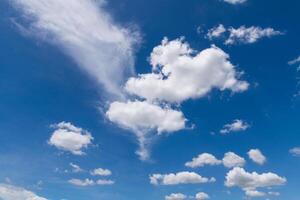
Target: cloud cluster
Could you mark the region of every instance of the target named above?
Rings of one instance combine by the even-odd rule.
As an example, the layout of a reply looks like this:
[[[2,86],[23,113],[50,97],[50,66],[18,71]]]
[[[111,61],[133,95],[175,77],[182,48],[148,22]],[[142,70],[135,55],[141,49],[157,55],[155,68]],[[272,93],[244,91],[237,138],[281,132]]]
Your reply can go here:
[[[268,38],[279,35],[283,35],[285,33],[281,32],[269,27],[268,28],[264,28],[255,26],[245,27],[247,26],[242,26],[238,28],[228,27],[230,28],[225,28],[223,24],[219,24],[219,25],[208,30],[207,37],[207,38],[211,40],[219,38],[226,38],[224,44],[228,45],[243,44],[250,44],[254,43],[263,38]]]
[[[206,200],[210,198],[209,195],[203,192],[200,192],[196,194],[195,197],[191,196],[189,197],[184,194],[180,193],[173,193],[169,195],[165,196],[165,200],[184,200],[188,198],[190,199],[201,200]]]
[[[242,189],[246,192],[246,195],[254,197],[255,196],[264,196],[264,192],[257,191],[257,188],[264,188],[274,186],[278,186],[283,185],[287,182],[286,178],[278,176],[279,175],[270,172],[266,173],[259,174],[255,172],[250,173],[245,171],[243,168],[237,167],[227,173],[226,177],[225,186],[230,187],[238,187]]]
[[[266,158],[259,149],[251,149],[248,153],[250,159],[254,162],[260,165],[263,165],[267,160]]]
[[[203,177],[200,175],[194,172],[190,172],[184,171],[183,172],[179,172],[175,174],[174,173],[166,174],[154,174],[149,177],[150,179],[150,183],[154,185],[168,185],[187,184],[194,184],[205,183],[214,182],[216,181],[215,178],[209,178]]]
[[[295,147],[289,150],[289,151],[292,155],[296,156],[300,156],[300,147]]]
[[[138,99],[134,101],[120,102],[112,102],[107,111],[106,115],[110,121],[114,122],[125,128],[130,129],[134,132],[138,139],[140,148],[137,152],[141,159],[147,159],[149,155],[147,148],[147,144],[152,136],[148,132],[155,131],[159,134],[163,132],[171,132],[178,131],[186,127],[186,120],[182,112],[172,108],[177,106],[182,102],[189,99],[194,99],[203,97],[214,89],[217,89],[222,91],[227,90],[234,92],[242,92],[248,89],[249,84],[245,81],[239,80],[242,73],[237,71],[235,66],[229,60],[229,55],[220,49],[214,46],[199,52],[191,48],[188,43],[181,38],[170,41],[165,37],[161,44],[154,48],[150,57],[150,62],[152,69],[152,73],[141,74],[136,77],[129,78],[124,87],[127,92]]]
[[[246,162],[245,159],[232,152],[227,152],[229,153],[225,153],[224,157],[222,161],[223,161],[223,165],[228,168],[239,167],[240,167],[244,166]]]
[[[0,199],[5,200],[46,200],[48,199],[39,196],[34,193],[23,188],[14,186],[12,185],[4,184],[0,184]]]
[[[77,179],[70,179],[68,182],[73,185],[83,187],[87,186],[102,185],[110,185],[114,184],[114,181],[105,179],[100,179],[96,181],[89,179],[83,179],[85,180]]]
[[[25,20],[24,29],[32,35],[36,36],[42,40],[47,41],[59,47],[63,52],[69,56],[76,62],[78,66],[92,77],[99,83],[103,85],[107,92],[120,95],[120,86],[124,82],[124,78],[133,73],[134,55],[133,48],[137,42],[138,34],[128,28],[122,27],[112,20],[112,18],[104,8],[104,0],[99,0],[95,1],[91,0],[52,0],[47,2],[38,0],[11,0],[12,5],[18,10],[22,11]]]
[[[108,169],[99,168],[95,169],[90,172],[92,174],[90,175],[97,176],[108,176],[112,175],[112,172]]]
[[[84,155],[83,149],[87,148],[92,142],[93,138],[89,132],[81,128],[76,126],[69,122],[60,122],[60,123],[52,125],[52,127],[56,129],[55,130],[49,140],[48,143],[53,146],[61,150],[68,151],[75,155]]]
[[[221,134],[227,134],[233,132],[237,132],[244,131],[248,129],[250,127],[248,123],[244,122],[243,120],[237,119],[232,122],[232,123],[224,125],[222,129],[220,131]]]
[[[242,4],[246,2],[248,0],[224,0],[224,2],[235,5],[240,4]]]

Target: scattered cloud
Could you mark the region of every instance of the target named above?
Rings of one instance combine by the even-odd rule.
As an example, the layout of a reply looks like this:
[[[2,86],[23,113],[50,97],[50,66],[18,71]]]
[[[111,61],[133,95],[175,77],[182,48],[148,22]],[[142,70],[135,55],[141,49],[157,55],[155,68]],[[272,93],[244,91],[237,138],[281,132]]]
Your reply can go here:
[[[242,4],[246,2],[248,0],[224,0],[224,2],[235,5],[240,4]]]
[[[151,101],[156,100],[165,101],[173,103],[179,103],[185,100],[199,98],[205,96],[213,89],[218,89],[222,91],[227,89],[236,92],[242,92],[248,89],[249,84],[245,81],[238,80],[241,73],[237,72],[235,67],[229,60],[229,55],[217,47],[213,46],[198,53],[193,49],[181,38],[170,41],[166,38],[164,38],[161,44],[153,49],[150,58],[150,62],[152,66],[152,73],[145,74],[141,74],[137,77],[130,78],[127,82],[125,88],[129,93],[134,94]]]
[[[214,155],[207,153],[201,153],[203,154],[199,154],[198,157],[192,159],[192,161],[185,163],[185,166],[193,168],[200,167],[202,167],[206,165],[217,165],[222,164],[222,161],[217,159]]]
[[[262,197],[266,195],[266,193],[264,192],[259,191],[255,190],[246,190],[245,192],[246,196],[253,197],[251,198],[258,197]]]
[[[256,163],[260,165],[263,165],[267,160],[266,158],[259,149],[251,149],[248,153],[249,158]]]
[[[134,47],[138,42],[139,34],[130,27],[123,27],[114,22],[111,15],[104,8],[105,4],[105,0],[83,0],[69,1],[53,0],[47,3],[39,0],[11,0],[12,4],[18,10],[23,12],[25,23],[23,23],[24,28],[28,32],[42,40],[47,41],[59,47],[61,51],[71,57],[77,64],[81,68],[97,81],[104,86],[107,92],[114,94],[120,94],[120,87],[127,76],[133,74],[134,54]]]
[[[209,195],[203,192],[200,192],[196,194],[195,199],[198,200],[205,200],[210,199]]]
[[[185,172],[179,172],[175,174],[171,173],[172,174],[154,174],[150,176],[150,183],[154,185],[168,185],[187,184],[194,184],[205,183],[214,182],[216,181],[215,178],[209,178],[203,177],[200,175],[194,172],[189,172],[183,171]]]
[[[172,194],[165,196],[165,200],[183,200],[187,198],[187,196],[181,193],[172,193]]]
[[[72,172],[75,173],[83,172],[84,170],[79,166],[75,164],[71,163],[70,162],[71,169],[72,167]]]
[[[82,187],[98,185],[110,185],[114,184],[114,181],[110,180],[102,179],[100,179],[96,181],[89,179],[83,179],[85,180],[77,179],[70,179],[68,182],[73,185],[74,185]]]
[[[0,184],[0,199],[5,200],[46,200],[48,199],[39,196],[34,193],[23,188],[14,186],[12,185],[4,184]]]
[[[108,176],[112,175],[112,172],[111,171],[107,169],[97,168],[98,169],[93,169],[95,170],[91,171],[91,175],[96,176]]]
[[[75,155],[84,155],[83,149],[87,148],[92,142],[93,138],[89,132],[81,128],[77,127],[71,123],[69,122],[61,122],[59,123],[51,126],[56,129],[55,130],[52,135],[48,143],[53,146],[61,150],[68,151]]]
[[[157,105],[144,101],[129,101],[125,103],[121,102],[115,102],[111,103],[106,115],[110,121],[114,122],[120,126],[132,130],[138,138],[140,148],[137,153],[143,161],[144,160],[148,159],[149,155],[147,146],[150,139],[149,132],[154,129],[158,134],[165,132],[169,133],[180,130],[185,128],[185,124],[186,120],[184,117],[182,112],[172,109],[168,107],[163,108]]]
[[[256,190],[258,188],[262,188],[274,186],[279,186],[283,185],[287,182],[286,178],[278,176],[279,175],[270,172],[266,173],[259,174],[255,172],[250,173],[245,171],[243,168],[237,167],[227,173],[226,177],[225,186],[230,187],[238,187],[245,191],[247,196],[261,196],[265,194]]]
[[[288,151],[294,156],[300,156],[300,147],[295,147],[291,149]]]
[[[300,68],[300,56],[288,62],[289,65],[293,65],[298,64],[299,65],[297,69],[299,72]]]
[[[268,38],[279,35],[283,35],[285,33],[281,32],[269,27],[268,28],[264,28],[255,26],[245,27],[247,26],[242,26],[238,28],[234,28],[232,27],[226,28],[223,24],[219,24],[219,25],[208,30],[207,35],[206,33],[207,38],[211,40],[221,38],[226,38],[224,44],[228,45],[243,44],[250,44],[254,43],[263,38]]]
[[[223,127],[220,131],[221,134],[227,134],[233,132],[239,132],[244,131],[248,129],[250,127],[248,123],[244,122],[243,120],[238,119],[234,120],[231,124],[227,124],[223,126]]]
[[[232,152],[229,152],[225,154],[223,159],[222,162],[223,160],[223,165],[228,168],[239,167],[240,167],[244,166],[246,162],[245,159]]]

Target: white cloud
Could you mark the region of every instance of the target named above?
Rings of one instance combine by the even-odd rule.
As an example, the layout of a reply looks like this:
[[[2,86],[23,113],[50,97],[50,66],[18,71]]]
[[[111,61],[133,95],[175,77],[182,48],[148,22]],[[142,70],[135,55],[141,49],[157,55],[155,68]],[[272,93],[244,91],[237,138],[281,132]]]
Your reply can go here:
[[[296,147],[289,150],[289,151],[292,155],[296,156],[300,156],[300,147]]]
[[[289,65],[292,65],[299,64],[298,69],[297,67],[298,72],[300,69],[300,56],[296,58],[295,59],[288,62]]]
[[[71,184],[78,186],[83,186],[81,187],[86,186],[90,186],[95,184],[96,183],[92,180],[88,179],[80,180],[82,179],[70,179],[68,182]]]
[[[228,168],[239,167],[240,167],[244,166],[246,161],[245,160],[245,159],[232,152],[229,152],[225,154],[223,159],[222,162],[223,160],[223,165]]]
[[[278,192],[268,192],[269,195],[276,196],[280,196],[280,193]]]
[[[84,170],[79,166],[75,164],[71,163],[70,162],[71,169],[72,167],[72,172],[75,173],[83,172]]]
[[[192,161],[185,163],[185,166],[193,168],[205,166],[203,165],[217,165],[222,164],[222,161],[218,160],[215,156],[207,153],[201,153],[203,154],[199,154],[198,157],[193,158]]]
[[[185,126],[186,119],[184,117],[182,112],[167,107],[163,108],[145,101],[135,101],[133,102],[129,101],[125,103],[121,102],[115,102],[111,103],[106,115],[110,121],[114,122],[123,127],[130,129],[134,132],[137,137],[139,142],[140,148],[137,153],[143,160],[147,159],[149,155],[148,152],[147,147],[149,140],[149,131],[153,130],[158,132],[159,134],[165,132],[169,133],[183,129]]]
[[[53,133],[48,143],[56,147],[61,150],[68,151],[75,155],[83,155],[84,153],[82,150],[90,145],[93,139],[93,138],[89,132],[81,128],[77,127],[72,124],[68,122],[61,122],[59,123],[51,126],[57,129],[53,132]]]
[[[223,24],[219,24],[219,25],[208,30],[207,37],[211,40],[215,38],[219,38],[220,37],[227,31]]]
[[[242,27],[240,27],[236,29],[232,27],[228,29],[229,33],[230,33],[229,37],[225,42],[225,44],[227,44],[231,45],[240,43],[241,44],[249,44],[257,42],[260,39],[265,37],[269,38],[273,36],[280,35],[284,34],[283,33],[279,31],[277,31],[272,28],[264,28],[252,26],[250,27],[240,26]]]
[[[176,103],[189,99],[202,97],[206,95],[213,89],[218,89],[222,91],[228,89],[234,92],[241,92],[247,90],[249,84],[247,82],[238,80],[241,73],[237,72],[234,65],[229,62],[229,55],[217,47],[213,46],[198,53],[190,47],[188,43],[184,42],[182,38],[170,41],[166,37],[160,45],[154,48],[150,58],[150,62],[152,66],[152,73],[142,74],[135,78],[130,78],[127,82],[125,88],[128,92],[150,100],[158,100]]]
[[[267,159],[266,158],[259,149],[251,149],[248,153],[250,159],[256,163],[262,165],[266,162]]]
[[[165,200],[183,200],[187,198],[187,196],[181,193],[172,193],[172,194],[165,196]]]
[[[235,4],[233,5],[245,3],[247,0],[224,0],[224,2],[226,2],[230,4]]]
[[[242,26],[238,28],[229,27],[229,28],[223,27],[225,26],[221,24],[208,30],[207,37],[207,38],[211,40],[216,38],[220,38],[222,37],[226,38],[224,44],[228,45],[241,44],[250,44],[254,43],[263,38],[268,38],[279,35],[283,35],[284,33],[280,31],[274,30],[273,28],[267,27],[269,28],[264,28],[256,26],[249,26],[251,27]]]
[[[77,179],[70,179],[68,182],[73,185],[84,187],[88,186],[101,185],[110,185],[114,184],[114,181],[110,180],[102,179],[100,179],[96,181],[89,179],[83,179],[85,180]]]
[[[0,184],[0,199],[5,200],[46,200],[48,199],[39,196],[34,193],[23,188],[14,186],[12,185],[4,184]]]
[[[16,9],[21,11],[26,21],[24,25],[28,32],[42,39],[57,45],[63,52],[71,57],[78,65],[82,69],[104,86],[110,93],[118,94],[124,78],[133,73],[133,68],[134,58],[133,54],[134,44],[137,42],[138,34],[128,28],[122,27],[113,21],[111,17],[104,8],[105,0],[62,0],[52,0],[48,1],[32,0],[10,0]]]
[[[198,200],[205,200],[210,199],[209,195],[203,192],[200,192],[196,194],[195,199]]]
[[[279,175],[270,172],[266,173],[259,174],[255,172],[250,173],[245,171],[243,168],[237,167],[227,173],[226,178],[225,185],[228,187],[239,187],[245,191],[248,196],[252,195],[258,195],[263,194],[255,190],[258,188],[262,188],[267,187],[284,185],[287,181],[286,178],[278,176]]]
[[[245,193],[247,196],[252,197],[262,197],[266,195],[266,193],[260,191],[254,190],[246,190]]]
[[[238,119],[234,120],[231,124],[227,124],[223,126],[223,127],[220,131],[220,133],[225,134],[233,132],[238,132],[247,130],[250,126],[248,125],[250,124],[248,124],[242,120]]]
[[[209,178],[203,177],[200,175],[194,172],[189,172],[183,171],[185,172],[179,172],[175,174],[171,173],[172,174],[154,174],[150,176],[150,183],[154,185],[168,185],[187,184],[194,184],[205,183],[214,182],[216,181],[215,178]]]
[[[109,176],[113,173],[111,171],[107,169],[97,168],[98,169],[93,169],[95,170],[91,171],[91,175],[96,176]]]

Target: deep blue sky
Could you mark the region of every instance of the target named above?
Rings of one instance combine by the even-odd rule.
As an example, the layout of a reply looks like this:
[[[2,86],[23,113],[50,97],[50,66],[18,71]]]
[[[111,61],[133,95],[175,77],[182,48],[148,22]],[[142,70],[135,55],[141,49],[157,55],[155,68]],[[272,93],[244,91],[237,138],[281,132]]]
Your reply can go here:
[[[189,170],[183,164],[200,153],[209,152],[220,158],[228,151],[233,151],[248,160],[245,169],[259,173],[271,171],[287,178],[287,184],[277,189],[282,195],[271,199],[282,199],[297,200],[299,196],[300,172],[300,159],[289,154],[289,149],[300,145],[300,97],[294,95],[299,92],[297,66],[289,66],[287,62],[299,56],[300,43],[299,38],[300,33],[299,18],[300,1],[294,0],[251,0],[241,5],[232,5],[216,0],[153,0],[149,1],[131,0],[110,0],[106,8],[116,21],[123,25],[133,24],[141,31],[142,41],[136,50],[135,61],[135,69],[137,73],[151,72],[147,60],[153,48],[166,36],[171,40],[183,36],[193,48],[200,51],[215,44],[229,54],[231,62],[244,72],[243,79],[248,81],[251,86],[246,92],[233,95],[229,92],[214,91],[204,98],[185,101],[180,107],[190,123],[196,126],[191,130],[182,130],[175,134],[160,137],[151,147],[151,162],[141,162],[134,153],[137,147],[136,140],[129,131],[120,128],[108,121],[98,108],[105,108],[106,101],[101,88],[86,74],[77,68],[75,62],[60,51],[58,47],[34,38],[23,36],[10,19],[22,15],[10,6],[8,1],[0,1],[0,140],[0,182],[4,183],[7,178],[11,179],[11,184],[25,188],[51,200],[67,199],[72,200],[158,200],[173,192],[178,192],[193,195],[199,191],[206,191],[214,200],[242,199],[244,195],[242,191],[236,188],[231,189],[231,196],[225,192],[229,189],[224,186],[224,177],[228,170],[222,166],[198,168],[194,170],[204,176],[208,177],[215,176],[218,182],[212,184],[163,186],[154,186],[149,183],[149,173],[167,173]],[[85,156],[76,156],[66,152],[62,152],[47,143],[53,131],[49,125],[62,121],[68,121],[89,131],[94,137],[93,143],[99,145],[88,148]],[[205,37],[205,31],[221,23],[225,26],[239,27],[243,25],[250,26],[271,27],[286,34],[263,39],[253,44],[226,46],[219,40],[209,41]],[[111,186],[76,187],[67,183],[70,178],[85,178],[86,174],[55,173],[55,168],[68,169],[70,162],[78,164],[84,169],[107,168],[113,172],[112,178],[117,182]],[[235,119],[243,119],[252,126],[246,131],[223,136],[217,132],[226,124]],[[253,148],[259,148],[269,160],[264,166],[258,166],[247,159],[247,151]],[[36,187],[37,181],[43,181],[41,190]],[[200,25],[204,33],[196,33]]]

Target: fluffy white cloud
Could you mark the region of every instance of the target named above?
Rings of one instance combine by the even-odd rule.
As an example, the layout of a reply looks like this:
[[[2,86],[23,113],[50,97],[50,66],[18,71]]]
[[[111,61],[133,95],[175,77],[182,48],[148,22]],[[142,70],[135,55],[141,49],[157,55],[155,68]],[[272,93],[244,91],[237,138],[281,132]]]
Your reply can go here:
[[[122,27],[113,21],[111,17],[104,8],[105,0],[62,0],[51,0],[47,1],[33,0],[10,0],[16,9],[22,11],[25,21],[24,26],[27,32],[40,38],[56,45],[66,54],[70,56],[78,65],[82,69],[104,86],[108,92],[115,93],[119,93],[120,86],[123,82],[126,76],[133,73],[133,64],[134,60],[133,51],[134,44],[137,42],[138,34],[128,28]]]
[[[240,167],[244,166],[246,161],[245,160],[245,159],[232,152],[229,152],[225,154],[223,159],[222,162],[223,160],[223,165],[228,168],[239,167]]]
[[[231,4],[235,4],[233,5],[237,4],[241,4],[246,2],[248,0],[225,0],[223,1]]]
[[[79,166],[75,164],[71,163],[70,162],[71,169],[72,167],[72,172],[74,173],[83,172],[84,170]]]
[[[284,34],[283,33],[279,31],[277,31],[272,28],[264,28],[252,26],[250,27],[240,26],[242,27],[240,27],[236,29],[232,27],[228,29],[229,33],[230,33],[229,37],[225,42],[225,44],[230,44],[230,45],[239,43],[244,44],[249,44],[257,42],[260,39],[265,37],[269,38],[273,36],[280,35]]]
[[[23,188],[17,187],[12,185],[4,184],[0,184],[0,199],[5,200],[46,200],[48,199],[39,196],[34,193]]]
[[[172,194],[165,196],[165,200],[183,200],[187,198],[187,196],[181,193],[172,193]]]
[[[296,156],[300,156],[300,147],[296,147],[289,150],[289,151],[292,155]]]
[[[245,122],[242,120],[237,119],[235,120],[230,124],[228,124],[224,125],[224,126],[220,131],[220,133],[225,134],[233,132],[238,132],[247,130],[250,126]]]
[[[93,138],[89,132],[81,128],[77,127],[72,124],[68,122],[61,122],[59,123],[51,126],[56,129],[53,133],[49,141],[48,142],[49,144],[54,146],[61,150],[68,151],[75,155],[83,155],[84,153],[82,150],[92,143]]]
[[[260,191],[254,190],[246,190],[245,192],[246,196],[253,197],[262,197],[266,195],[266,193]]]
[[[239,187],[245,191],[248,196],[250,196],[259,195],[263,193],[256,191],[257,188],[262,188],[267,187],[284,185],[287,181],[286,178],[278,176],[279,175],[269,172],[270,173],[265,173],[259,174],[255,172],[250,173],[245,171],[243,168],[237,167],[227,173],[226,178],[225,185],[228,187]]]
[[[96,181],[89,179],[83,179],[85,180],[77,179],[70,179],[68,182],[73,185],[84,187],[88,186],[101,185],[110,185],[114,184],[114,181],[110,180],[102,179],[100,179]]]
[[[187,184],[196,184],[203,183],[214,182],[216,181],[215,178],[209,178],[203,177],[200,175],[194,172],[189,172],[183,171],[185,172],[179,172],[175,174],[174,173],[168,174],[154,174],[150,176],[150,183],[154,185],[168,185]]]
[[[206,200],[210,198],[209,195],[203,192],[200,192],[196,194],[195,199],[198,200]]]
[[[266,158],[259,149],[251,149],[248,153],[250,159],[256,163],[262,165],[266,162],[267,159]]]
[[[273,36],[279,35],[283,35],[285,33],[272,29],[274,28],[265,28],[254,26],[249,27],[243,26],[242,26],[238,28],[228,27],[230,28],[223,27],[225,26],[221,24],[208,30],[207,37],[207,38],[211,40],[213,39],[222,37],[227,38],[224,43],[227,45],[242,44],[251,44],[256,42],[260,39],[265,38],[269,38]]]
[[[106,169],[99,168],[95,169],[89,173],[91,173],[91,175],[96,176],[109,176],[113,173],[111,171],[107,169]]]
[[[241,73],[237,72],[234,65],[229,62],[229,55],[217,47],[213,46],[198,53],[190,47],[188,43],[180,39],[169,41],[166,37],[160,45],[154,48],[149,60],[152,66],[152,73],[142,74],[135,78],[130,78],[127,82],[125,88],[129,93],[134,94],[149,100],[160,100],[170,102],[180,102],[192,98],[199,98],[206,95],[213,89],[225,90],[228,89],[234,92],[241,92],[247,90],[249,84],[247,82],[238,80]]]
[[[219,25],[208,30],[207,37],[211,40],[215,38],[219,38],[220,37],[227,31],[223,24],[219,24]]]
[[[144,101],[130,101],[126,102],[115,102],[111,103],[106,115],[110,121],[114,122],[123,127],[133,130],[137,137],[139,142],[140,148],[137,153],[143,160],[147,159],[149,155],[147,148],[147,142],[149,142],[149,131],[154,130],[159,133],[168,132],[168,133],[180,130],[185,128],[185,124],[186,120],[183,115],[181,111],[174,110],[168,107],[163,108],[157,105]]]
[[[205,166],[203,165],[217,165],[222,164],[222,161],[218,160],[214,155],[206,153],[201,153],[203,154],[199,154],[198,157],[193,158],[192,161],[185,163],[185,166],[193,168]]]

